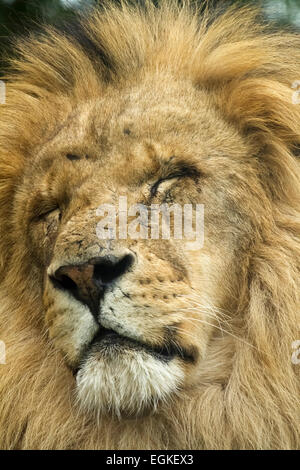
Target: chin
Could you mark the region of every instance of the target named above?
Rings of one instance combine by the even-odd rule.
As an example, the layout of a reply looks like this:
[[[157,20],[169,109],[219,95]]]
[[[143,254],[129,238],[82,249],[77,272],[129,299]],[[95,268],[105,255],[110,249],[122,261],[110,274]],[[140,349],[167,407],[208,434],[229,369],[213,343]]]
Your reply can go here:
[[[133,340],[125,338],[114,332],[107,330],[96,337],[82,361],[76,373],[76,380],[77,400],[82,411],[99,418],[104,415],[109,415],[117,418],[136,417],[157,412],[159,405],[166,402],[179,393],[184,377],[184,372],[180,363],[180,358],[173,355],[172,351],[158,350],[152,349]]]

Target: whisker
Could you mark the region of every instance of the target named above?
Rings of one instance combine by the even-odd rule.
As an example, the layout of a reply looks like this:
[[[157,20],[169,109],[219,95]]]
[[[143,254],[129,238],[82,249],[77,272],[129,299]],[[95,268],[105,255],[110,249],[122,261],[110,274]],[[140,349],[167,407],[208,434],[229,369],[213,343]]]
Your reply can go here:
[[[194,299],[192,295],[188,295],[190,296],[183,296],[185,297],[183,300],[195,302],[193,303],[199,306],[204,307],[208,309],[213,309],[211,310],[216,311],[223,316],[230,318],[234,317],[233,316],[230,312],[210,304],[208,301],[206,304],[199,303],[196,299]],[[203,301],[199,295],[198,297]]]
[[[220,319],[218,313],[211,310],[212,309],[208,310],[204,307],[202,308],[196,307],[187,307],[179,310],[185,312],[195,311],[201,313],[203,313],[211,318],[216,319],[219,324],[219,325],[221,328],[221,324]],[[222,320],[230,330],[231,326],[228,320],[222,318]]]
[[[259,349],[252,344],[228,331],[213,324],[204,320],[194,318],[190,317],[192,318],[185,318],[185,320],[189,320],[194,321],[205,324],[222,331],[226,333],[234,338],[240,342],[244,343],[245,344],[258,351],[258,352],[262,352],[267,355],[270,356],[269,354],[264,351],[259,350]]]

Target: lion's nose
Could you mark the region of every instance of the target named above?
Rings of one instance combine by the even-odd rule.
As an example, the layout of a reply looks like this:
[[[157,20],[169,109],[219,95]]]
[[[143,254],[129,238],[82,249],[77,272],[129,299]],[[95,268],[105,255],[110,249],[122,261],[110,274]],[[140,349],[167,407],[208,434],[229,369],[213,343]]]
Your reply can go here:
[[[56,287],[69,292],[74,297],[88,306],[94,315],[98,315],[99,311],[99,306],[100,300],[104,293],[106,287],[112,283],[116,279],[120,277],[128,271],[134,262],[134,256],[130,252],[122,256],[117,256],[110,254],[105,256],[94,258],[83,264],[77,265],[68,265],[62,266],[55,271],[54,275],[50,276],[53,283]]]

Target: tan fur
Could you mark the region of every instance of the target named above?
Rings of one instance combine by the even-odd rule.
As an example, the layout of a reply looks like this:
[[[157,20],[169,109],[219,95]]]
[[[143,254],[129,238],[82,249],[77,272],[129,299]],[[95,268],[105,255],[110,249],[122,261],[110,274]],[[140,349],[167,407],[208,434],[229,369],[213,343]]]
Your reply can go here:
[[[200,19],[189,4],[179,8],[166,0],[157,9],[148,2],[145,11],[124,2],[120,8],[107,6],[105,11],[95,12],[85,24],[90,40],[101,47],[112,66],[96,57],[90,59],[72,40],[51,30],[18,46],[19,56],[11,61],[13,69],[7,77],[7,102],[0,107],[0,339],[6,343],[6,365],[0,365],[0,447],[7,449],[272,449],[299,449],[299,365],[292,364],[292,341],[299,339],[300,203],[299,163],[294,153],[300,143],[300,106],[293,104],[291,84],[300,77],[300,38],[297,34],[272,33],[257,24],[254,10],[234,8],[215,20],[209,12]],[[199,183],[181,181],[171,193],[176,201],[204,203],[206,214],[204,248],[191,253],[182,241],[127,242],[117,249],[133,249],[139,253],[140,267],[123,279],[117,294],[108,296],[104,308],[104,321],[132,337],[153,344],[161,344],[164,328],[175,324],[181,346],[195,353],[195,363],[179,363],[184,379],[179,388],[150,413],[138,414],[136,419],[102,413],[95,409],[81,410],[75,396],[75,382],[70,367],[76,367],[85,341],[89,341],[97,327],[87,309],[53,292],[46,275],[65,262],[75,262],[97,255],[100,246],[95,236],[96,206],[126,192],[133,202],[142,202],[147,198],[149,181],[143,181],[145,168],[153,175],[173,155],[197,166],[203,176]],[[49,190],[60,187],[60,200],[67,201],[61,223],[57,211],[37,222],[38,201],[52,209]],[[70,162],[63,158],[66,152],[90,156],[89,161]],[[124,364],[131,371],[137,359],[147,371],[147,362],[140,357]],[[131,383],[117,397],[132,395]],[[108,382],[112,377],[110,369],[103,363]],[[114,318],[109,312],[109,306],[118,306]],[[119,293],[124,289],[131,293],[131,300]]]

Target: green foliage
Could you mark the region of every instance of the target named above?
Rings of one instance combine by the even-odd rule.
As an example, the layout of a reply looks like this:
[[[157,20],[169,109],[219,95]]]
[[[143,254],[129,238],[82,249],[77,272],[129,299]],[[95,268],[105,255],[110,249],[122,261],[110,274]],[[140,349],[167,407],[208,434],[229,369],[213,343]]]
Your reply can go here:
[[[101,0],[0,0],[0,59],[2,56],[2,62],[6,51],[9,47],[11,37],[25,34],[32,30],[36,29],[41,23],[48,23],[55,24],[60,22],[69,20],[79,8],[85,8],[98,2],[101,3]],[[300,0],[251,0],[252,3],[257,3],[262,4],[265,13],[267,17],[284,25],[288,24],[298,28],[300,25]],[[224,0],[210,0],[213,4],[224,3]],[[248,0],[228,0],[232,2],[237,1],[244,4]],[[197,0],[201,3],[204,0]],[[119,0],[111,0],[116,2]]]
[[[85,7],[90,4],[95,3],[94,0],[31,0],[0,0],[0,68],[3,63],[5,53],[9,48],[12,37],[24,35],[33,30],[35,30],[43,23],[52,24],[56,24],[62,21],[68,21],[74,14],[77,9]]]

